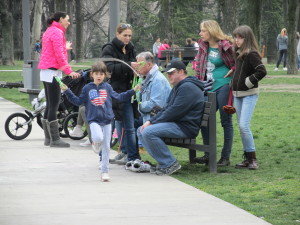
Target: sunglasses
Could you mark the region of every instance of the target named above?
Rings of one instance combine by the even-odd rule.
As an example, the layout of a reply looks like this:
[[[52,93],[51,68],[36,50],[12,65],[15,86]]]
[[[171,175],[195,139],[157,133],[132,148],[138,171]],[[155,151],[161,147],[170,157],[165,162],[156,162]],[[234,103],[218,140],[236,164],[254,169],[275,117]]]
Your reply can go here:
[[[131,28],[131,25],[129,24],[121,24],[120,26],[122,29]]]

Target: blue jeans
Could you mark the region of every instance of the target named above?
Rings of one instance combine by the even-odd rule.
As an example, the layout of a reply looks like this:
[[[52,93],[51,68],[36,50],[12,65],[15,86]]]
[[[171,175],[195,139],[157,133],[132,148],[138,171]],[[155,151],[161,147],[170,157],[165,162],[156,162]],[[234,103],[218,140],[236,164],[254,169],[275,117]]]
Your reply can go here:
[[[219,109],[221,123],[224,133],[224,141],[222,150],[221,157],[225,159],[229,159],[230,157],[231,152],[232,148],[234,131],[232,123],[232,115],[224,112],[223,107],[224,106],[228,104],[228,100],[230,88],[229,85],[225,85],[215,91],[216,93],[216,108],[217,112]],[[204,127],[200,129],[202,134],[204,144],[209,144],[209,132],[208,127]],[[205,100],[206,102],[207,100],[207,95]]]
[[[120,149],[122,153],[127,154],[126,144],[126,140],[125,140],[123,131],[121,130],[125,127],[124,126],[122,121],[115,120],[115,126],[117,130],[118,136],[118,144],[120,145]],[[122,135],[122,133],[123,134],[123,138]]]
[[[256,94],[257,95],[253,95],[242,97],[234,97],[234,105],[236,109],[237,119],[240,131],[240,135],[242,140],[243,147],[245,152],[255,152],[255,146],[253,137],[252,133],[250,129],[250,124],[251,118],[255,108],[256,103],[258,99],[258,95]]]
[[[123,121],[120,125],[124,128],[124,132],[123,141],[124,147],[127,151],[127,156],[129,161],[133,160],[140,159],[140,157],[138,149],[136,145],[137,141],[136,140],[136,134],[134,126],[134,117],[133,108],[131,103],[129,99],[128,101],[124,102],[123,109]]]
[[[298,55],[298,71],[300,68],[300,55]]]
[[[137,132],[138,138],[142,141],[143,145],[147,151],[158,163],[160,168],[168,168],[176,162],[176,159],[168,148],[167,146],[161,138],[187,138],[187,135],[183,133],[183,131],[179,128],[177,124],[173,122],[167,122],[161,123],[151,125],[145,128],[141,134],[140,131],[140,127]]]

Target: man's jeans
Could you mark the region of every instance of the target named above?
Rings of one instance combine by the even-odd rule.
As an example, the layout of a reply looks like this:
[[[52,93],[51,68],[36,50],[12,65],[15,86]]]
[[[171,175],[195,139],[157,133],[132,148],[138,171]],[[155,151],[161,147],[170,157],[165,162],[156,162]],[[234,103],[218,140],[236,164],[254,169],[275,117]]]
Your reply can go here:
[[[234,105],[236,109],[237,119],[240,131],[240,134],[245,152],[255,152],[255,146],[253,137],[252,133],[250,129],[250,123],[256,103],[258,99],[258,95],[256,94],[257,95],[253,95],[242,97],[234,97]]]
[[[131,103],[129,99],[128,101],[124,102],[123,111],[123,121],[120,128],[119,124],[120,125],[119,123],[117,127],[118,131],[118,135],[121,127],[124,128],[124,132],[123,141],[124,147],[127,151],[127,156],[129,161],[137,159],[140,159],[139,153],[136,144],[136,135],[134,125],[134,117],[133,108]],[[121,151],[124,153],[126,152]]]
[[[215,91],[216,93],[216,110],[219,110],[220,114],[220,118],[224,133],[224,141],[222,150],[221,157],[225,159],[229,159],[230,157],[231,152],[232,148],[234,131],[232,123],[232,115],[224,112],[223,107],[224,106],[228,104],[228,100],[230,88],[229,85],[225,85]],[[200,129],[202,134],[204,144],[209,144],[209,132],[208,127],[204,127]],[[207,101],[207,97],[206,95],[205,101]]]
[[[160,168],[168,168],[176,162],[176,158],[172,154],[165,143],[161,138],[187,138],[186,133],[185,135],[175,122],[166,122],[164,123],[160,123],[151,125],[147,127],[140,134],[140,128],[138,129],[137,134],[139,139],[142,140],[143,145],[148,152],[158,163]]]

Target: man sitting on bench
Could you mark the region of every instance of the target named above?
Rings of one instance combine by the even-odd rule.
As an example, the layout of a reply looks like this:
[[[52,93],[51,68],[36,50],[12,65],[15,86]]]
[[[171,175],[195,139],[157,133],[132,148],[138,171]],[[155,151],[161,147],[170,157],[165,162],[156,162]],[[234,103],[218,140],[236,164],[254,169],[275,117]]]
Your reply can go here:
[[[165,107],[153,117],[144,123],[138,130],[138,135],[148,153],[158,162],[158,166],[149,171],[158,175],[169,175],[175,172],[181,168],[181,166],[161,138],[194,138],[198,135],[200,128],[204,105],[204,89],[202,83],[194,77],[188,77],[185,64],[180,61],[171,61],[167,66],[165,70],[168,74],[169,82],[174,86],[169,96]]]

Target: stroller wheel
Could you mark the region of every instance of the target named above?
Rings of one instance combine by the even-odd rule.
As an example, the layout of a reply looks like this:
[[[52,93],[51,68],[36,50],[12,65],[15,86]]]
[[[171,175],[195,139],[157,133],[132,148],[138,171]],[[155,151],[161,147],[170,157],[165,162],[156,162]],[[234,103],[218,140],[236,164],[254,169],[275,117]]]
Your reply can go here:
[[[72,132],[75,127],[76,127],[77,123],[78,112],[73,112],[64,119],[63,125],[63,129],[67,137],[69,137],[74,140],[80,140],[87,136],[87,133],[85,125],[83,126],[82,127],[82,135],[71,135]]]
[[[5,123],[5,130],[8,136],[13,139],[16,140],[21,140],[26,138],[30,133],[32,129],[32,125],[28,116],[23,113],[14,113],[8,117]]]

